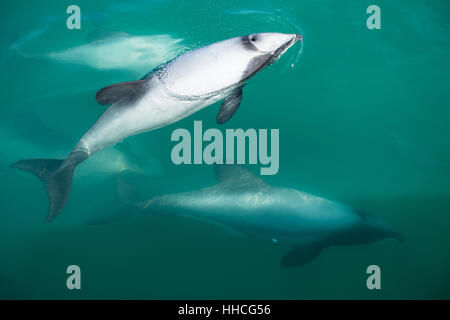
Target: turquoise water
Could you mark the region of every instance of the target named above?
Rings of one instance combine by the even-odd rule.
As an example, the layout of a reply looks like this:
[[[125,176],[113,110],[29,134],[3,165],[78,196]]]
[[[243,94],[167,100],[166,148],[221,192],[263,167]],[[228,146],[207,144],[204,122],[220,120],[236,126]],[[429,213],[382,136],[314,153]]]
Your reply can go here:
[[[450,165],[449,89],[450,77],[450,3],[446,1],[292,1],[113,1],[77,1],[82,15],[81,30],[68,30],[65,24],[68,1],[16,1],[2,4],[0,24],[0,76],[1,82],[0,153],[0,298],[41,298],[187,299],[242,298],[270,299],[355,298],[365,299],[424,298],[450,298]],[[271,32],[302,33],[304,40],[303,48],[295,45],[276,63],[260,73],[246,86],[242,105],[234,117],[220,128],[280,128],[280,170],[277,175],[263,177],[270,185],[294,188],[365,210],[386,219],[405,235],[406,242],[401,244],[391,240],[355,247],[334,247],[326,249],[312,262],[302,267],[285,269],[280,267],[279,261],[288,248],[234,235],[216,226],[182,217],[145,216],[123,204],[117,195],[115,177],[125,172],[128,181],[146,197],[198,189],[216,183],[212,167],[204,165],[176,166],[170,160],[172,130],[179,128],[192,129],[194,120],[202,120],[204,128],[216,127],[218,103],[168,127],[133,137],[88,159],[76,171],[70,198],[62,213],[52,222],[44,223],[48,204],[43,184],[31,174],[8,168],[16,160],[31,158],[63,158],[105,109],[95,101],[96,91],[108,84],[140,78],[153,68],[186,50],[231,37],[250,33]],[[134,36],[146,36],[143,47],[98,47],[93,51],[75,50],[98,40],[120,36],[119,32]],[[66,267],[72,264],[79,265],[82,271],[82,290],[66,290]],[[382,290],[369,291],[366,286],[366,267],[372,264],[380,265]],[[366,9],[372,3],[381,7],[382,30],[368,30]],[[257,173],[257,165],[249,168]]]

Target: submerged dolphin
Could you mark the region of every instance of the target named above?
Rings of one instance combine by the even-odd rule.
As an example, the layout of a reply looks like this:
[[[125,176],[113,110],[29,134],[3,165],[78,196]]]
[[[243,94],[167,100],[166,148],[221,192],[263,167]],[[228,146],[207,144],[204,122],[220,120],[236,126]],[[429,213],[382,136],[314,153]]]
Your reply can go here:
[[[114,84],[100,90],[95,97],[101,105],[111,105],[80,140],[66,159],[32,159],[18,161],[11,166],[33,173],[45,183],[50,204],[46,221],[52,220],[63,208],[69,197],[75,167],[94,153],[123,140],[128,137],[139,133],[163,127],[182,119],[218,101],[224,99],[217,116],[217,121],[220,125],[230,119],[239,107],[242,97],[242,89],[248,79],[264,68],[278,59],[289,47],[302,38],[300,34],[259,33],[229,39],[190,51],[183,54],[149,74],[141,80]]]
[[[103,70],[127,70],[135,72],[142,72],[142,69],[155,67],[161,63],[169,60],[175,57],[183,48],[180,44],[182,39],[175,38],[169,35],[149,35],[135,36],[121,32],[114,32],[106,30],[100,30],[90,36],[91,41],[81,45],[58,51],[54,51],[44,54],[36,54],[28,53],[24,47],[28,39],[24,37],[12,44],[11,48],[19,54],[27,58],[38,58],[49,59],[58,62],[84,65],[94,69]],[[36,33],[32,33],[28,37],[35,37]]]
[[[293,189],[272,187],[249,171],[238,165],[216,165],[216,176],[221,183],[214,186],[196,191],[158,196],[145,201],[138,202],[138,207],[148,213],[179,214],[227,227],[249,236],[294,247],[294,249],[285,255],[281,262],[282,266],[286,267],[302,265],[314,259],[320,252],[324,248],[332,246],[345,246],[365,244],[389,238],[393,238],[403,242],[403,236],[397,231],[389,223],[378,217],[346,206],[342,204]]]

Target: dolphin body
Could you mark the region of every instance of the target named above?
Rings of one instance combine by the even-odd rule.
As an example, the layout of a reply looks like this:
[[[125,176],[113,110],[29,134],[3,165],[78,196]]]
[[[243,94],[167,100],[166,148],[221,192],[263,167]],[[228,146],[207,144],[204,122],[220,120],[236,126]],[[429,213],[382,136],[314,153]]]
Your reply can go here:
[[[18,161],[11,166],[33,173],[44,182],[49,200],[49,210],[46,221],[51,221],[63,208],[69,197],[75,167],[91,155],[128,137],[139,133],[156,129],[166,126],[184,118],[214,103],[224,99],[217,116],[217,121],[220,125],[230,119],[239,107],[242,97],[242,89],[248,79],[278,59],[289,47],[302,38],[299,34],[265,33],[257,33],[221,41],[210,45],[186,52],[147,75],[141,80],[113,84],[100,90],[95,97],[101,105],[110,105],[97,121],[84,135],[66,159],[31,159]]]
[[[380,218],[362,211],[353,209],[342,204],[293,189],[272,187],[246,169],[238,165],[215,165],[216,173],[219,184],[196,191],[158,196],[145,201],[140,201],[137,206],[146,213],[171,214],[179,214],[212,223],[252,237],[294,247],[294,249],[285,255],[281,261],[282,267],[290,267],[302,265],[311,261],[320,253],[323,248],[334,246],[347,246],[365,244],[391,238],[403,242],[403,235],[394,229],[392,225]]]
[[[90,43],[71,48],[66,50],[48,53],[48,57],[60,62],[86,65],[94,69],[107,70],[118,69],[136,71],[145,68],[153,67],[162,62],[172,58],[180,48],[178,44],[183,39],[175,39],[168,35],[134,36],[126,34],[102,40],[97,40]]]
[[[163,62],[174,58],[180,51],[184,49],[179,43],[183,40],[166,34],[156,35],[147,35],[137,36],[121,32],[115,32],[107,30],[99,30],[89,35],[89,41],[84,44],[66,49],[42,54],[36,54],[28,53],[25,47],[28,40],[35,38],[47,30],[46,29],[36,30],[36,31],[17,41],[11,45],[12,49],[23,57],[48,59],[53,61],[87,66],[93,69],[102,70],[126,70],[134,72],[142,72],[142,68],[154,68]]]

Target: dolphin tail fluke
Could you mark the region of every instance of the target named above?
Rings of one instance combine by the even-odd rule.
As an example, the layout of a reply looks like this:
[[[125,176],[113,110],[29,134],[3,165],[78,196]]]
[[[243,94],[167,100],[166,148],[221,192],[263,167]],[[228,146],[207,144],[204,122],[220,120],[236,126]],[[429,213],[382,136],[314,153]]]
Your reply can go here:
[[[74,170],[77,164],[87,158],[87,153],[76,152],[78,153],[72,153],[66,160],[58,159],[31,159],[18,161],[11,165],[11,167],[27,171],[37,176],[45,185],[49,201],[49,210],[46,218],[46,222],[49,222],[59,214],[68,200],[72,184]]]
[[[289,252],[282,258],[281,263],[281,267],[294,267],[303,265],[313,260],[321,251],[323,247],[316,245],[309,246],[298,246]]]

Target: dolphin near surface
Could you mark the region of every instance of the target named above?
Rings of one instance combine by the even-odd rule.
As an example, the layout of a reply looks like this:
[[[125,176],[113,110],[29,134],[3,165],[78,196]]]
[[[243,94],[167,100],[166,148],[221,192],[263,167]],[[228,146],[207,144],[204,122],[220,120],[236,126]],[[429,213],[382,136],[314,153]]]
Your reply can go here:
[[[0,165],[6,165],[18,158],[26,156],[28,153],[58,155],[61,151],[65,150],[76,142],[68,135],[60,131],[46,125],[37,115],[32,112],[23,112],[14,117],[6,117],[0,121],[0,150],[11,150],[7,154],[3,154],[0,160]],[[127,141],[97,154],[79,170],[78,176],[91,177],[94,173],[98,178],[98,175],[116,175],[126,172],[130,172],[144,176],[153,176],[162,174],[162,168],[161,164],[157,158],[141,153],[142,145],[135,145]]]
[[[220,125],[230,119],[237,110],[242,100],[244,86],[247,80],[276,60],[303,36],[296,34],[268,33],[258,33],[228,39],[186,52],[147,75],[140,80],[114,84],[100,90],[95,97],[101,105],[110,105],[97,121],[84,135],[65,159],[31,159],[18,161],[11,166],[33,173],[45,184],[49,200],[49,210],[46,221],[50,221],[60,213],[69,197],[75,167],[96,152],[122,141],[128,137],[139,133],[164,127],[182,119],[218,101],[223,100],[216,119]]]
[[[219,184],[195,191],[157,196],[137,203],[137,207],[149,214],[173,214],[186,216],[224,227],[251,237],[292,247],[294,248],[285,255],[281,261],[282,267],[291,267],[305,264],[313,260],[324,248],[332,246],[348,246],[366,244],[389,238],[404,242],[403,235],[399,232],[389,223],[378,217],[360,210],[356,210],[342,204],[290,188],[281,188],[270,186],[260,178],[241,166],[237,165],[216,165],[215,170]]]
[[[97,30],[89,35],[87,43],[61,50],[48,52],[43,54],[34,54],[29,52],[26,45],[28,41],[41,35],[47,29],[41,29],[31,33],[15,42],[11,46],[12,50],[25,58],[46,59],[57,62],[73,64],[86,66],[98,70],[126,70],[135,73],[142,73],[142,70],[154,68],[160,64],[173,58],[185,48],[179,44],[183,39],[175,38],[168,34],[146,35],[133,35],[122,32],[116,32],[108,30]]]

